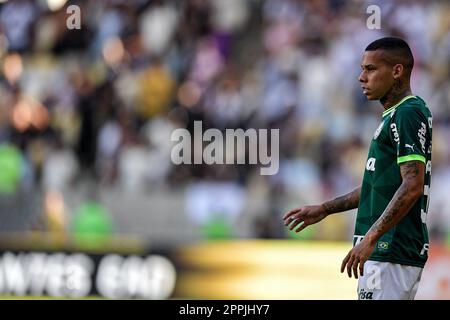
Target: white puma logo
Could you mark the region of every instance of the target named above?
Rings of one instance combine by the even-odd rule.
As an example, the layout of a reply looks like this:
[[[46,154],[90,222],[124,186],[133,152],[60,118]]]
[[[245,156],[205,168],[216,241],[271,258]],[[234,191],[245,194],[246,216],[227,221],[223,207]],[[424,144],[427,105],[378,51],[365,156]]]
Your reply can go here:
[[[410,148],[411,148],[412,151],[414,151],[414,147],[415,143],[413,145],[405,144],[405,147]]]

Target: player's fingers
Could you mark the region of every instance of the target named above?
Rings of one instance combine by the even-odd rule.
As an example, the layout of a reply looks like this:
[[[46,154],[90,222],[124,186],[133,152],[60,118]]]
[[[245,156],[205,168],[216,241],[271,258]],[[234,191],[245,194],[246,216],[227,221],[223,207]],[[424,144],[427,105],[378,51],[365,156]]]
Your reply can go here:
[[[290,230],[291,228],[291,230],[296,227],[299,223],[303,222],[305,218],[304,215],[299,213],[299,214],[294,215],[287,219],[285,224],[286,226],[290,224],[291,224]]]
[[[298,233],[304,229],[309,225],[304,222],[295,232]]]
[[[295,220],[294,221],[290,226],[289,229],[292,230],[299,225],[302,221],[303,220],[298,218]]]
[[[286,226],[287,226],[293,222],[298,219],[298,215],[296,214],[294,214],[292,215],[287,218],[283,220],[285,225]]]
[[[349,277],[350,279],[352,275],[352,268],[355,258],[352,256],[351,256],[348,263],[347,264],[347,273]]]
[[[360,261],[359,268],[360,277],[361,276],[363,276],[364,272],[364,267],[365,261]]]
[[[284,220],[284,225],[287,226],[291,223],[296,220],[296,217],[297,216],[293,215],[289,217]]]
[[[297,224],[303,221],[304,221],[304,214],[300,213],[299,213],[292,215],[288,218],[285,221],[285,226],[287,226],[293,222]],[[292,231],[292,228],[291,229]]]
[[[350,258],[350,251],[344,259],[341,265],[341,270],[340,270],[342,274],[344,272],[346,264],[347,264]]]
[[[352,270],[353,268],[353,273],[355,277],[355,279],[358,279],[358,266],[359,262],[360,262],[358,257],[356,257],[353,263]]]
[[[293,215],[297,213],[301,212],[302,208],[297,208],[295,209],[294,209],[290,211],[283,216],[283,220],[285,220],[292,216]]]

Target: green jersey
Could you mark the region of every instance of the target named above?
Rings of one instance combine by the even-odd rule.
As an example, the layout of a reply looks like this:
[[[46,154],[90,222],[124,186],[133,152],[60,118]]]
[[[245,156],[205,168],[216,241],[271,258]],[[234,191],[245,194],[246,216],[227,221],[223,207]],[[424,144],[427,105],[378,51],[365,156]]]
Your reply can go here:
[[[426,166],[423,194],[403,219],[380,238],[369,260],[389,262],[418,267],[423,267],[427,259],[429,246],[428,233],[426,223],[431,175],[432,118],[431,113],[422,99],[416,96],[407,96],[396,105],[383,112],[382,121],[377,129],[371,142],[362,184],[353,243],[357,244],[382,214],[402,182],[399,164],[414,160],[422,161]]]

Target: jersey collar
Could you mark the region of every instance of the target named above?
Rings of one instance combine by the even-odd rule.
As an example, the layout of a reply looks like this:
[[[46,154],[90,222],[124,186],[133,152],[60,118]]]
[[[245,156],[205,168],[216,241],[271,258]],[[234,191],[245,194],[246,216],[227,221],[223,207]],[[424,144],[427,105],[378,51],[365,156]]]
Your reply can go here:
[[[383,117],[395,110],[398,106],[407,100],[412,99],[410,98],[415,98],[417,97],[413,95],[409,95],[405,97],[399,102],[395,105],[386,110],[382,113],[382,117]]]

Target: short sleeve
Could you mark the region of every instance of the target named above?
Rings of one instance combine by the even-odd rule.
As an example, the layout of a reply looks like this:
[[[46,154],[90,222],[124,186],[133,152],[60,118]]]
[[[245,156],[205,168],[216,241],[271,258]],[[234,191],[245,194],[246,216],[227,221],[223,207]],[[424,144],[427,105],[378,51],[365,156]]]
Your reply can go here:
[[[406,106],[396,110],[392,118],[390,129],[390,134],[393,144],[396,145],[397,151],[397,163],[400,164],[408,161],[417,160],[426,163],[427,126],[427,121],[425,115],[417,108],[413,106]]]

